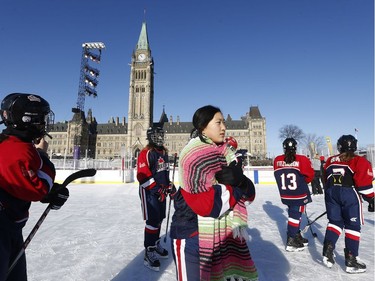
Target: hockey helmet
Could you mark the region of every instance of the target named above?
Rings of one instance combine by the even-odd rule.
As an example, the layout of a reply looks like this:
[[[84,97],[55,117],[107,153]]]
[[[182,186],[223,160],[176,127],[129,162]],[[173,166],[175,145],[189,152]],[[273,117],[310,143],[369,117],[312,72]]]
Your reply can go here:
[[[238,146],[237,140],[234,137],[230,136],[229,138],[228,136],[225,140],[226,144],[234,151],[236,151]]]
[[[155,145],[160,147],[163,146],[164,142],[164,130],[160,127],[150,127],[147,131],[147,140],[151,143]]]
[[[22,93],[13,93],[6,96],[1,103],[1,114],[2,122],[8,127],[23,131],[28,131],[33,138],[41,137],[47,134],[47,132],[54,123],[54,113],[50,109],[49,103],[44,99],[38,95]]]
[[[283,145],[284,153],[287,151],[296,151],[297,147],[297,143],[295,139],[293,138],[287,138],[283,141]]]
[[[350,135],[343,135],[338,139],[337,144],[337,148],[340,153],[348,152],[350,151],[355,152],[357,149],[357,140],[354,136]]]

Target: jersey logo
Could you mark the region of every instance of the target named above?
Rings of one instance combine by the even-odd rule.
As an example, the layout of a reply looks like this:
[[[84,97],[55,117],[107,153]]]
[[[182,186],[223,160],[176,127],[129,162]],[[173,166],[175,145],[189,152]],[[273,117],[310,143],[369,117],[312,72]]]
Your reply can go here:
[[[338,173],[334,174],[332,174],[333,180],[333,185],[338,186],[342,186],[342,178],[343,178],[342,174]]]
[[[357,221],[357,217],[354,217],[350,219],[350,221],[355,222]]]
[[[37,97],[33,95],[29,95],[27,98],[31,101],[41,102],[40,98]]]
[[[169,166],[168,165],[162,157],[159,157],[157,163],[157,170],[158,172],[166,170],[168,170]]]

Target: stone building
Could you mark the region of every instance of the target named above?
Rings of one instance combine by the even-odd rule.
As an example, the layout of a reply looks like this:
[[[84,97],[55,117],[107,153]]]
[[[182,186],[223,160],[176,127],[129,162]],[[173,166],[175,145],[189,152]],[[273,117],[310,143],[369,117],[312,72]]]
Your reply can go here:
[[[48,142],[50,155],[77,159],[82,158],[108,159],[119,158],[126,152],[136,157],[141,149],[147,144],[146,132],[149,127],[155,125],[163,126],[165,133],[165,146],[169,149],[169,155],[178,154],[188,141],[192,127],[191,121],[180,122],[178,115],[174,121],[172,115],[168,118],[164,108],[159,120],[153,121],[154,104],[154,62],[149,43],[146,23],[143,22],[138,42],[132,54],[129,91],[129,101],[128,116],[121,119],[112,117],[106,124],[98,124],[90,108],[86,117],[84,112],[75,110],[71,121],[55,123],[50,135],[54,138]],[[247,149],[252,156],[261,159],[266,158],[267,153],[266,138],[266,120],[261,114],[258,106],[250,106],[249,111],[239,120],[233,120],[229,114],[226,118],[227,135],[235,137],[240,149]],[[79,153],[75,153],[75,146],[79,143]]]

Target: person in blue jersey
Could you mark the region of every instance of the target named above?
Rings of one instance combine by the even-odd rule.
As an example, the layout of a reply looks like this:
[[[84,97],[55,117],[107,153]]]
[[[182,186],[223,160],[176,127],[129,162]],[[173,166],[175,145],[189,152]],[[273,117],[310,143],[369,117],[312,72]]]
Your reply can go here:
[[[166,216],[166,197],[174,188],[169,179],[169,163],[168,152],[164,145],[164,130],[160,127],[150,127],[147,131],[147,136],[148,144],[140,153],[137,160],[137,179],[139,182],[139,194],[141,201],[141,205],[144,221],[145,219],[144,240],[145,253],[144,258],[144,265],[149,268],[155,271],[159,271],[160,267],[160,263],[159,258],[168,258],[168,251],[161,246],[160,241],[160,233],[162,221]]]
[[[302,251],[308,244],[308,240],[301,235],[300,226],[302,213],[305,213],[306,204],[312,202],[308,185],[314,177],[314,170],[310,161],[309,158],[303,155],[296,154],[297,146],[297,141],[293,138],[286,138],[283,142],[283,146],[284,154],[277,156],[274,160],[274,174],[278,187],[282,203],[288,206],[287,238],[286,247],[286,251]]]
[[[374,191],[372,183],[373,179],[373,171],[370,162],[363,157],[354,154],[357,149],[357,141],[355,137],[351,135],[343,135],[338,139],[337,146],[339,154],[329,157],[324,165],[325,187],[325,202],[327,213],[328,223],[326,230],[323,248],[323,262],[327,267],[331,268],[335,262],[333,253],[337,241],[343,230],[345,234],[345,243],[344,254],[345,258],[346,272],[351,273],[361,273],[366,271],[366,265],[358,258],[361,227],[364,222],[361,198],[369,203],[368,208],[368,212],[374,212]]]

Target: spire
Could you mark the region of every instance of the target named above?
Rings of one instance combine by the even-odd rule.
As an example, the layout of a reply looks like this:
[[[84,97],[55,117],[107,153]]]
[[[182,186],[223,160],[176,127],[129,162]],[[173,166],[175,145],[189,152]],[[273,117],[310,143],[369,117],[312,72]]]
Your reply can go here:
[[[165,112],[165,107],[163,104],[163,111],[161,115],[159,123],[164,124],[166,122],[168,122],[168,118]]]
[[[262,115],[261,114],[258,106],[251,106],[250,109],[249,116],[252,118],[262,118]]]
[[[139,38],[136,48],[138,50],[147,50],[149,49],[148,38],[147,31],[147,27],[146,22],[143,22],[142,25],[142,27]]]

